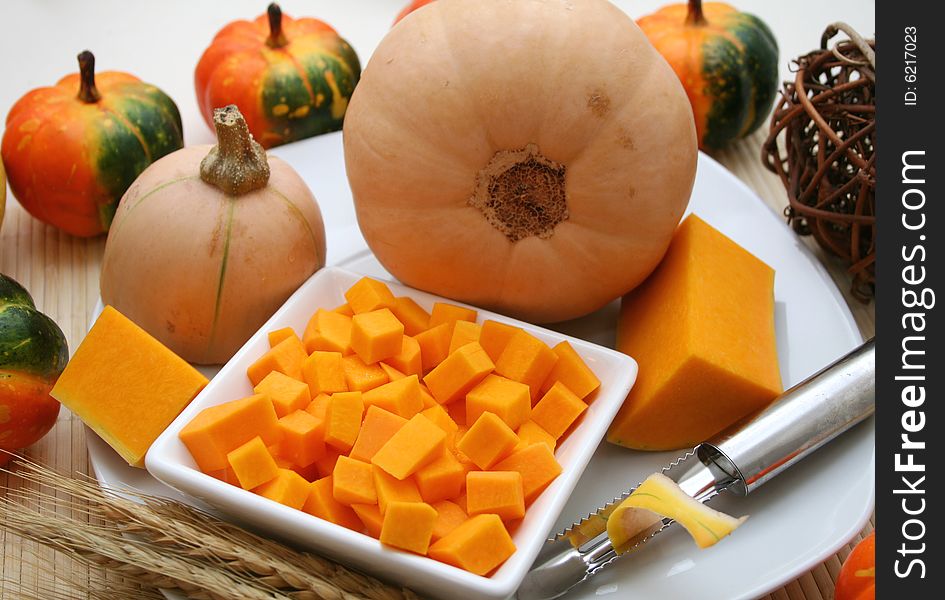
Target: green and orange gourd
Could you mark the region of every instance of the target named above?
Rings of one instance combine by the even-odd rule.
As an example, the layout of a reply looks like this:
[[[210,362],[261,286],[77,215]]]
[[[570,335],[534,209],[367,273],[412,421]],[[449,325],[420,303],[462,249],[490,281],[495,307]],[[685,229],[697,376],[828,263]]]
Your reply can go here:
[[[283,14],[277,4],[272,3],[265,14],[252,21],[238,20],[230,23],[218,32],[196,66],[195,84],[198,103],[205,121],[213,128],[213,108],[233,104],[238,107],[256,141],[266,148],[341,129],[348,102],[360,76],[360,63],[353,49],[332,27],[314,18],[292,18]]]
[[[85,51],[78,55],[80,71],[62,78],[55,86],[33,89],[14,104],[7,117],[2,144],[2,158],[13,194],[31,215],[72,235],[88,237],[107,232],[121,196],[141,172],[154,161],[183,146],[181,118],[174,102],[158,88],[122,71],[95,73],[93,53]]]
[[[751,133],[763,123],[769,114],[777,87],[778,73],[778,48],[773,33],[757,16],[742,12],[724,3],[689,0],[688,4],[675,4],[667,6],[650,15],[640,18],[637,23],[680,78],[692,106],[701,149],[716,149]]]
[[[59,412],[60,404],[49,396],[49,392],[68,361],[67,342],[61,330],[52,319],[37,310],[30,294],[19,283],[0,273],[0,449],[10,451],[21,449],[36,442],[53,427]],[[0,451],[0,466],[9,460],[9,454]]]

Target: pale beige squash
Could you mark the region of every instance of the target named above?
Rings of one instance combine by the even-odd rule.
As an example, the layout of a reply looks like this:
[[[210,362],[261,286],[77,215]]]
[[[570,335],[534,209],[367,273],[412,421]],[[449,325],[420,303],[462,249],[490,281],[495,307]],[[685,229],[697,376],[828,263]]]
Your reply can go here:
[[[122,198],[107,240],[101,275],[102,302],[113,306],[188,361],[203,364],[224,363],[308,277],[324,265],[326,253],[324,226],[317,202],[299,175],[285,161],[269,156],[252,141],[241,115],[237,121],[231,112],[216,123],[220,143],[213,166],[208,158],[202,174],[201,165],[211,146],[187,147],[163,158],[144,171]]]
[[[344,124],[345,159],[360,226],[373,252],[388,270],[406,284],[533,321],[548,322],[576,317],[594,310],[637,286],[657,265],[688,202],[696,169],[696,137],[690,105],[677,77],[629,17],[605,0],[478,0],[473,10],[464,0],[440,0],[400,21],[378,46],[353,96]]]

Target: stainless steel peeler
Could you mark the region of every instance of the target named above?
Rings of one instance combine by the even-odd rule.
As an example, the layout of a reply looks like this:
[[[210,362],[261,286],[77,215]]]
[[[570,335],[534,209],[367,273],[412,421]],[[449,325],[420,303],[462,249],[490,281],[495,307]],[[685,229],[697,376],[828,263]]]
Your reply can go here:
[[[875,405],[875,342],[871,339],[858,348],[824,369],[786,391],[767,408],[709,440],[700,444],[661,470],[664,474],[676,481],[685,492],[700,502],[707,502],[723,491],[745,496],[873,413]],[[630,489],[547,541],[517,592],[517,600],[541,600],[557,598],[620,558],[638,551],[657,534],[674,522],[666,518],[636,537],[626,553],[617,555],[606,533],[607,518],[620,503],[632,493]]]

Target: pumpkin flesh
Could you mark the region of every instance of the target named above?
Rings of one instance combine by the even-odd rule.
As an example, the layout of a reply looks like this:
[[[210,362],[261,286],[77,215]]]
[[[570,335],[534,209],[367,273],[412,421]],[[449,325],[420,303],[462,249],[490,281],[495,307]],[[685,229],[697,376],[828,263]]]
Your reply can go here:
[[[546,322],[576,317],[598,308],[638,284],[657,265],[688,202],[695,170],[695,135],[689,108],[678,81],[631,20],[609,3],[593,1],[568,4],[552,1],[528,3],[479,2],[475,14],[463,12],[460,1],[439,0],[392,29],[375,53],[350,104],[344,130],[347,171],[362,232],[380,262],[405,284],[530,320]],[[529,215],[550,207],[548,189],[565,205],[557,217],[512,240],[505,227],[496,227],[472,201],[484,181],[504,190],[510,221],[529,222]],[[505,153],[516,153],[523,159],[504,183],[495,166]],[[530,147],[542,161],[563,167],[563,175],[548,178],[549,169],[528,164]]]

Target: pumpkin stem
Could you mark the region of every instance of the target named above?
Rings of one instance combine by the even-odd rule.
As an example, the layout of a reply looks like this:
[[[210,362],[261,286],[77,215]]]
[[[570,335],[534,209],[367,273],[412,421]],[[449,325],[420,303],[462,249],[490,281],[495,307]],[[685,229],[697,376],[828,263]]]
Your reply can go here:
[[[274,48],[280,48],[287,45],[288,41],[282,29],[282,13],[281,9],[277,3],[274,2],[269,5],[267,10],[270,29],[270,34],[266,42],[269,47]]]
[[[94,70],[95,64],[95,57],[90,51],[86,50],[77,55],[80,71],[80,87],[77,96],[80,101],[87,103],[94,103],[100,100],[101,96],[95,85],[95,74]]]
[[[214,109],[214,121],[218,142],[201,162],[200,169],[201,179],[207,183],[216,186],[228,195],[238,196],[266,186],[270,176],[270,170],[265,150],[254,140],[242,115],[235,105],[229,105],[223,108]]]
[[[706,24],[707,22],[704,16],[702,6],[702,0],[689,0],[688,5],[688,11],[686,21],[687,24],[691,25],[700,26]]]

